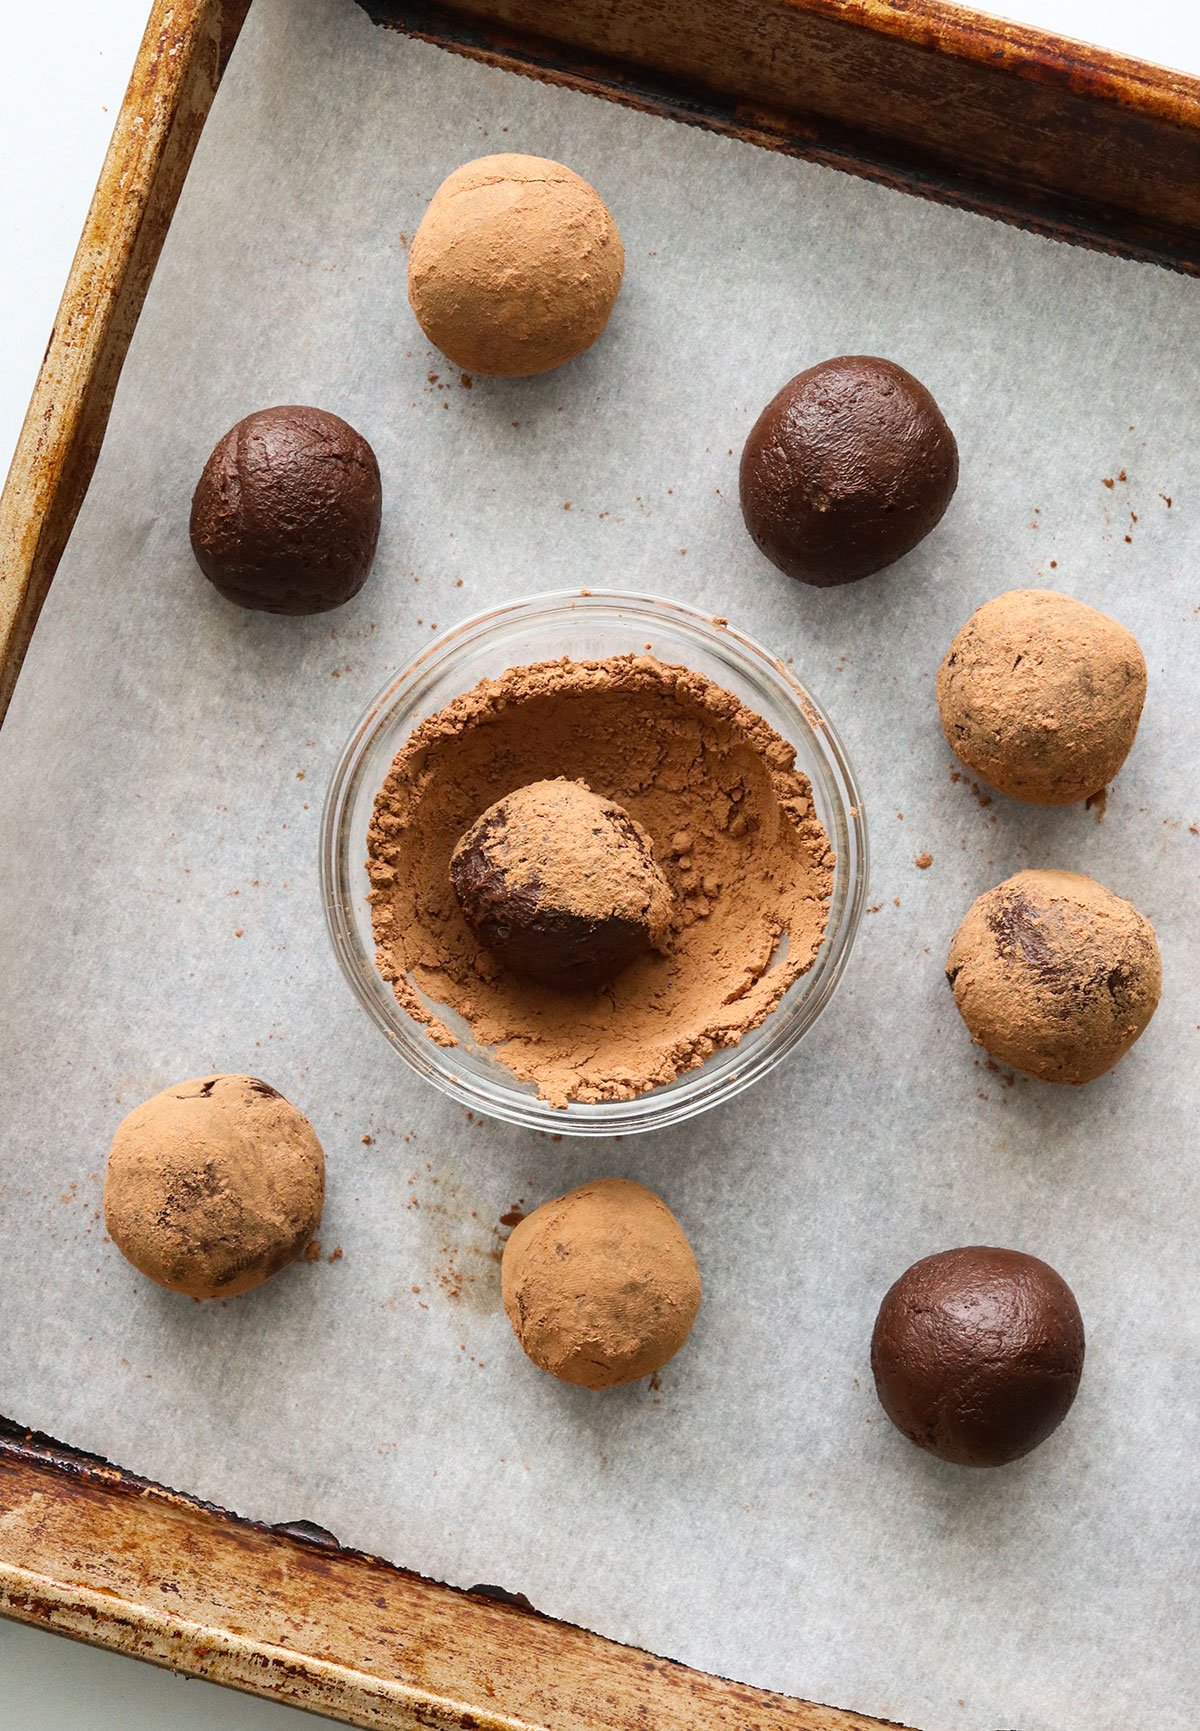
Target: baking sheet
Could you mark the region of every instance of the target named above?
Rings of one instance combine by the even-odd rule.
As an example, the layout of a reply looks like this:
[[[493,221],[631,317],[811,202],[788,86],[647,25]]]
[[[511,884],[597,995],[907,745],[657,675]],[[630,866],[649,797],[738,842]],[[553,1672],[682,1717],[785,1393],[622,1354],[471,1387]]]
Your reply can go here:
[[[709,1669],[940,1731],[1103,1731],[1136,1723],[1183,1731],[1200,1696],[1194,1599],[1200,1546],[1200,1196],[1197,1184],[1200,530],[1191,480],[1200,428],[1194,381],[1200,283],[1066,247],[726,140],[484,68],[374,28],[348,0],[257,0],[203,140],[130,356],[98,470],[0,737],[0,1036],[3,1040],[0,1410],[163,1481],[268,1521],[307,1518],[435,1578],[522,1590],[543,1610]],[[607,582],[672,595],[727,616],[787,656],[834,715],[861,778],[874,847],[871,907],[844,985],[796,1056],[746,1097],[672,1133],[584,1146],[473,1120],[406,1071],[351,998],[327,948],[316,885],[318,809],[338,751],[372,693],[436,631],[487,604],[536,589]],[[124,1110],[169,1082],[218,1069],[258,1071],[312,1114],[330,1159],[322,1255],[236,1302],[203,1306],[158,1291],[121,1262],[98,1215],[106,1145]],[[960,438],[963,481],[942,528],[893,572],[842,591],[813,592],[773,572],[744,534],[736,504],[736,454],[759,407],[792,372],[832,353],[866,350],[897,358],[930,385]],[[421,339],[405,304],[406,243],[440,178],[465,158],[497,148],[561,156],[601,188],[624,233],[628,277],[608,335],[586,358],[539,381],[464,383]],[[1025,1463],[981,1476],[925,1458],[890,1429],[872,1393],[866,1349],[881,1292],[917,1255],[969,1241],[1017,1245],[1048,1258],[1075,1287],[1090,1333],[1083,1391],[1067,1424]],[[1138,743],[1102,814],[987,804],[956,771],[936,723],[932,678],[949,637],[974,606],[1005,587],[1040,582],[1078,594],[1130,623],[1147,650],[1151,692]],[[971,1050],[941,976],[949,933],[976,892],[1033,863],[1091,870],[1153,917],[1164,949],[1165,1000],[1147,1036],[1112,1076],[1069,1093],[990,1073]],[[499,1216],[603,1172],[635,1177],[665,1194],[697,1246],[706,1297],[691,1345],[650,1385],[598,1398],[540,1377],[520,1356],[498,1305]],[[186,538],[189,494],[213,440],[252,406],[308,400],[344,413],[373,441],[384,473],[385,528],[376,570],[360,598],[324,619],[266,619],[229,608],[195,573]]]

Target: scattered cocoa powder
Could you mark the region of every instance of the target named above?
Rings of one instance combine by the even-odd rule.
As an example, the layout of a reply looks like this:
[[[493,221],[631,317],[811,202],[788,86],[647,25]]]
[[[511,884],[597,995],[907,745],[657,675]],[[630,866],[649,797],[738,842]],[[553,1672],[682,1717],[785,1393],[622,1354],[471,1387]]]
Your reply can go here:
[[[376,801],[368,838],[372,912],[379,967],[403,1007],[443,1046],[457,1043],[443,1012],[461,1015],[476,1039],[552,1104],[632,1098],[689,1070],[760,1024],[817,957],[827,923],[835,860],[792,747],[761,718],[703,675],[640,654],[595,661],[557,661],[517,667],[468,691],[417,728],[397,756]],[[597,993],[564,994],[505,973],[465,924],[451,886],[448,865],[457,841],[488,806],[520,786],[557,776],[575,779],[624,807],[646,831],[678,905],[678,931],[670,954],[647,953]]]

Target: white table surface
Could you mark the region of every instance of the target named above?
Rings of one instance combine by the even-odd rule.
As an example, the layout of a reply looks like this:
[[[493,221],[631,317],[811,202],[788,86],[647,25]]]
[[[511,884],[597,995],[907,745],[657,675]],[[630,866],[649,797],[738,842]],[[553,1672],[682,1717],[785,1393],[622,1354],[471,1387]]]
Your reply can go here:
[[[6,239],[0,258],[0,472],[7,467],[151,0],[60,0],[52,6],[0,6],[0,232]],[[156,1731],[288,1731],[314,1721],[294,1712],[8,1624],[0,1621],[0,1731],[126,1731],[133,1725],[153,1726]],[[1004,5],[975,0],[978,10],[1013,18],[1200,75],[1200,11],[1175,0],[1010,0]]]

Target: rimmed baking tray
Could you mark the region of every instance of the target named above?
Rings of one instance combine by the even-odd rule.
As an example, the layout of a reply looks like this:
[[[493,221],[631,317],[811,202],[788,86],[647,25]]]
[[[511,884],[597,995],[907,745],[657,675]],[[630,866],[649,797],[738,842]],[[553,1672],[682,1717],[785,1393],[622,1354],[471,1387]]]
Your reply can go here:
[[[565,10],[542,0],[500,0],[491,5],[371,7],[388,22],[485,60],[839,166],[1059,236],[1194,272],[1200,265],[1200,83],[948,7],[827,0],[696,0],[617,7],[595,0]],[[634,1725],[846,1728],[879,1722],[705,1677],[483,1595],[456,1593],[339,1546],[320,1530],[260,1529],[22,1431],[0,1436],[0,1609],[15,1617],[365,1725],[554,1726],[590,1731]],[[6,704],[99,450],[121,367],[197,139],[247,8],[243,0],[164,0],[152,14],[0,506],[0,704]]]
[[[598,0],[562,8],[550,0],[504,0],[448,5],[369,0],[372,16],[472,56],[818,160],[1058,236],[1193,272],[1200,271],[1200,80],[932,0],[642,0],[617,8]],[[94,467],[125,354],[203,123],[250,0],[185,0],[154,6],[75,258],[0,506],[0,716],[7,704],[39,612]]]

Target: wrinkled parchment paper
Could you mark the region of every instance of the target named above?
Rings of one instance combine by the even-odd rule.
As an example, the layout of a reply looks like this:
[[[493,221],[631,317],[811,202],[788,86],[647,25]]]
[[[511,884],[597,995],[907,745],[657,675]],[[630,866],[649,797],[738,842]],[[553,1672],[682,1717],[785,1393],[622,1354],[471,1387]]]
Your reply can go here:
[[[1185,1731],[1200,1701],[1200,1254],[1197,876],[1200,871],[1200,519],[1195,491],[1200,283],[1067,247],[675,124],[486,69],[374,28],[348,0],[258,0],[202,142],[131,353],[100,464],[0,738],[0,1036],[3,1042],[0,1412],[256,1518],[317,1520],[342,1538],[450,1583],[500,1582],[549,1612],[708,1669],[940,1731]],[[575,584],[643,587],[722,613],[786,656],[834,714],[860,775],[874,844],[871,904],[846,981],[800,1051],[746,1097],[677,1131],[613,1143],[558,1142],[468,1118],[404,1068],[349,995],[321,925],[316,866],[319,807],[338,751],[374,690],[437,631],[499,598]],[[219,1069],[257,1071],[311,1113],[330,1157],[322,1255],[234,1303],[201,1306],[153,1288],[106,1241],[98,1212],[106,1147],[123,1112],[169,1082]],[[744,534],[736,502],[736,457],[757,410],[791,373],[827,355],[864,349],[897,358],[931,386],[960,438],[963,482],[943,527],[893,572],[840,592],[807,590],[772,570]],[[629,271],[608,336],[583,360],[536,382],[462,382],[422,340],[405,303],[406,244],[439,180],[463,159],[499,148],[561,156],[600,187],[622,227]],[[866,1351],[878,1299],[911,1259],[970,1241],[1019,1246],[1046,1257],[1075,1287],[1089,1330],[1086,1378],[1069,1422],[1025,1463],[987,1475],[941,1465],[904,1443],[875,1404]],[[1141,636],[1151,671],[1146,719],[1104,813],[987,803],[956,770],[935,720],[933,675],[950,636],[974,606],[1005,587],[1056,585],[1115,613]],[[1035,863],[1091,870],[1154,918],[1165,954],[1165,1000],[1148,1034],[1116,1072],[1081,1092],[991,1074],[968,1043],[941,975],[948,936],[976,892]],[[603,1172],[636,1177],[664,1193],[697,1245],[706,1297],[693,1339],[660,1380],[602,1397],[558,1386],[525,1364],[498,1305],[499,1216]],[[198,578],[186,541],[189,494],[214,439],[253,406],[309,400],[347,415],[376,446],[387,514],[377,568],[359,599],[325,618],[286,621],[235,611]]]

